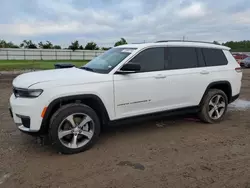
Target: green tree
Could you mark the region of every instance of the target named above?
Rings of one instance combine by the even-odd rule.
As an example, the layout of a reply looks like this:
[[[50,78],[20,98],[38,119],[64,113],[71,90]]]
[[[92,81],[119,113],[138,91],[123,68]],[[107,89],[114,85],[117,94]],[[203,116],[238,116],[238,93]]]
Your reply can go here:
[[[118,46],[122,45],[127,44],[127,41],[123,38],[120,39],[122,40],[117,41],[114,46]]]
[[[229,41],[225,43],[222,44],[229,47],[230,47],[232,51],[237,52],[250,52],[250,41],[248,40],[244,40],[242,41]]]
[[[19,46],[12,43],[13,42],[8,42],[7,44],[8,48],[19,48]]]
[[[85,49],[86,50],[99,50],[99,48],[96,43],[92,42],[90,42],[86,44]]]
[[[52,48],[57,49],[62,49],[60,45],[56,45]]]
[[[59,45],[53,45],[50,41],[46,41],[45,45],[43,42],[38,43],[39,48],[46,49],[61,49],[61,46]]]
[[[84,50],[83,46],[82,45],[78,48],[81,50]]]
[[[12,42],[7,42],[4,40],[0,40],[0,48],[18,48],[20,47],[16,45]]]
[[[6,48],[7,44],[5,40],[0,40],[0,48]]]
[[[77,41],[72,42],[70,46],[67,48],[73,50],[74,51],[80,48],[79,42],[76,40]]]
[[[43,42],[38,43],[39,48],[46,49],[53,49],[54,46],[53,45],[50,41],[46,41],[46,42],[44,45]]]
[[[30,40],[24,40],[20,45],[20,47],[25,48],[33,49],[37,49],[37,45],[35,44]]]

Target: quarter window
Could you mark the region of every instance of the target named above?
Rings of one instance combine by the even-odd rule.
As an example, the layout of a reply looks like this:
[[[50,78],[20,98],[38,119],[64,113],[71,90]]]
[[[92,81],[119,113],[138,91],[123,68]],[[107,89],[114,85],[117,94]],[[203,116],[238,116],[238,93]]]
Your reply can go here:
[[[203,54],[206,65],[207,66],[214,66],[227,65],[228,62],[222,50],[216,49],[211,49],[205,48],[203,49],[202,50]]]
[[[133,63],[139,63],[141,67],[141,71],[139,72],[144,72],[159,71],[164,70],[164,48],[162,47],[158,47],[154,48],[150,48],[145,50],[141,52],[135,57],[130,61]]]

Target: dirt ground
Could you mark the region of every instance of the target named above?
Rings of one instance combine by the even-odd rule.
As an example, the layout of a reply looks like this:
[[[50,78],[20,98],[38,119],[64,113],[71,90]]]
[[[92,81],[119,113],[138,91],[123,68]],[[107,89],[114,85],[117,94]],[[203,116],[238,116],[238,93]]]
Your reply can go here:
[[[185,117],[171,118],[124,125],[106,130],[102,135],[98,143],[91,149],[83,153],[72,155],[62,155],[55,152],[50,145],[41,145],[33,137],[23,134],[17,129],[8,113],[8,100],[11,93],[11,81],[4,80],[0,85],[0,187],[8,188],[47,187],[87,187],[128,188],[136,187],[151,188],[198,187],[202,188],[207,187],[211,188],[233,187],[250,188],[250,108],[247,109],[247,101],[241,101],[234,106],[231,106],[224,121],[219,124],[210,125],[201,123]],[[244,71],[241,99],[250,101],[250,69]]]

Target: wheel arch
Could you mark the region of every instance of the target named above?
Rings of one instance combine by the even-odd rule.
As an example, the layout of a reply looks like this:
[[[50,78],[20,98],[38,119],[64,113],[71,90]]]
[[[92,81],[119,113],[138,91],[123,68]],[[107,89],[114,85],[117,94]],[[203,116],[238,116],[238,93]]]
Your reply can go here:
[[[227,96],[228,98],[228,102],[229,104],[232,100],[232,88],[230,82],[225,80],[226,81],[216,81],[209,84],[206,89],[200,101],[199,105],[201,105],[202,102],[207,93],[210,89],[218,89],[222,90]]]
[[[97,95],[91,94],[85,94],[81,95],[73,95],[61,97],[53,100],[48,106],[42,121],[41,128],[39,132],[43,133],[47,133],[47,132],[49,128],[50,120],[52,116],[61,106],[72,103],[82,103],[87,105],[91,107],[97,114],[100,119],[100,121],[102,125],[107,124],[110,120],[110,118],[106,108],[103,102]]]

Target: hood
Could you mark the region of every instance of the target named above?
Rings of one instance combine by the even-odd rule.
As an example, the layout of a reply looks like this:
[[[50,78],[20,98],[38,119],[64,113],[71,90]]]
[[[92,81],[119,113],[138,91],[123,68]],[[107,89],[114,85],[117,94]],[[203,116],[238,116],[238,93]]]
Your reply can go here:
[[[103,81],[105,76],[105,74],[101,74],[88,71],[82,69],[74,68],[76,67],[72,68],[56,69],[50,70],[38,71],[26,73],[20,75],[16,77],[13,81],[13,86],[15,87],[24,88],[28,88],[35,84],[47,82],[56,81],[60,82],[60,85],[73,83],[77,85],[77,82],[82,83],[86,83]]]

